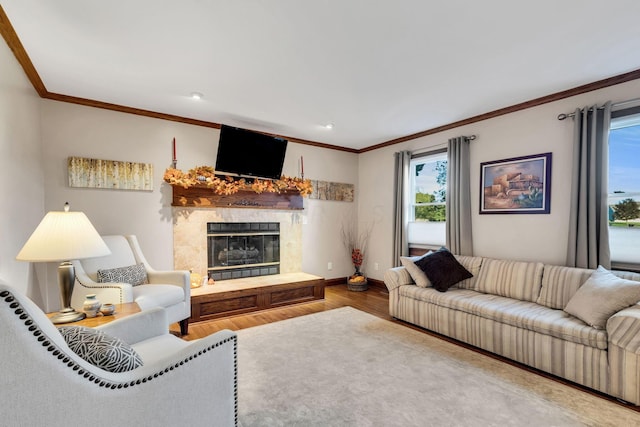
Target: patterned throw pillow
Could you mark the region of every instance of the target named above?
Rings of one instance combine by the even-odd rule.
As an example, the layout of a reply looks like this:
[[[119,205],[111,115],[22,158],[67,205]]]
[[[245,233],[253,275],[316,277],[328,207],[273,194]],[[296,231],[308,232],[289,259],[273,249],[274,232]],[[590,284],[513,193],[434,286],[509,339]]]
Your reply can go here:
[[[143,263],[140,264],[117,268],[102,270],[100,268],[97,272],[97,283],[103,283],[109,282],[114,283],[128,283],[135,286],[148,283],[147,273]]]
[[[117,373],[129,371],[137,368],[143,365],[141,358],[136,351],[131,347],[120,339],[110,336],[99,330],[89,328],[80,326],[68,326],[59,328],[60,333],[61,333],[70,349],[83,359],[95,366],[107,371]]]

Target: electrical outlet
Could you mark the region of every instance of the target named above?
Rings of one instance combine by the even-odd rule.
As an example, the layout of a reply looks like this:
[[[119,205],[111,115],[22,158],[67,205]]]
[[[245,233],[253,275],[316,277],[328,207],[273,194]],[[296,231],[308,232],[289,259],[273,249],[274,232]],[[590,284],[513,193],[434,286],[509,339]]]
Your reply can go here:
[[[333,266],[333,264],[330,260],[327,265],[327,269],[330,270],[332,270]]]
[[[379,269],[379,263],[375,262],[377,263],[374,263],[374,270],[378,271]]]

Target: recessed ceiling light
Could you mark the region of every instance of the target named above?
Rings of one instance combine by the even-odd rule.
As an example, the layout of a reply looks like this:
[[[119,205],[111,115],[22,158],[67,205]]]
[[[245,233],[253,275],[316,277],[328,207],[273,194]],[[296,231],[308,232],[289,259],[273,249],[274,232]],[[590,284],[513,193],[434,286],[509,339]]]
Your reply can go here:
[[[197,100],[199,100],[203,98],[203,94],[198,92],[192,92],[191,94],[191,98]]]
[[[326,129],[330,130],[334,128],[334,124],[332,123],[328,123],[324,125],[325,129]]]

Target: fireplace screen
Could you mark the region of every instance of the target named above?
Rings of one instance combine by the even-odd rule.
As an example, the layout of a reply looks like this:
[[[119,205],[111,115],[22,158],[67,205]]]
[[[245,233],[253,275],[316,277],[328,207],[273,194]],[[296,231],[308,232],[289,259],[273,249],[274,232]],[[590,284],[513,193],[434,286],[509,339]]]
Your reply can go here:
[[[215,280],[221,280],[268,275],[279,274],[280,268],[279,223],[207,223],[208,256],[208,275]]]

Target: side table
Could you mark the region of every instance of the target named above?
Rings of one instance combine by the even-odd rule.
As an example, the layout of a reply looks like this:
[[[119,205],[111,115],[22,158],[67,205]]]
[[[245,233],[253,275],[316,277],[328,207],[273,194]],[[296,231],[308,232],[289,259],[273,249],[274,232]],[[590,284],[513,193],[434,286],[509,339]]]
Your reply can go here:
[[[91,327],[91,328],[106,324],[114,320],[126,317],[141,311],[136,302],[130,302],[132,303],[115,304],[115,310],[114,314],[105,316],[100,313],[95,317],[91,318],[86,318],[79,321],[61,324],[57,324],[58,327],[65,326],[80,326]],[[57,311],[52,313],[47,313],[47,316],[50,318],[56,315]]]

